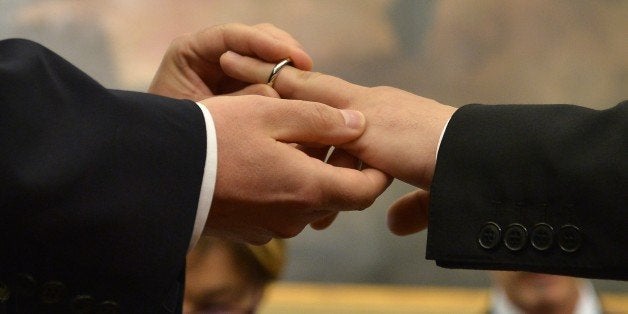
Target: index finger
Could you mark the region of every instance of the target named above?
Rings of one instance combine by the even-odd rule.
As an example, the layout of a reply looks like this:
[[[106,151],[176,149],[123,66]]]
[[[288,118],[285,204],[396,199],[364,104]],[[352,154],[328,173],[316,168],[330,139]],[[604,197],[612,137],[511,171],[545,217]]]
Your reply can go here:
[[[331,106],[342,109],[347,108],[355,96],[367,89],[358,85],[353,84],[336,77],[315,72],[304,71],[288,66],[282,68],[274,82],[273,88],[284,98],[305,100],[324,103]],[[221,58],[221,66],[228,75],[242,81],[253,83],[265,83],[275,64],[270,63],[231,52],[224,54]]]
[[[193,39],[190,44],[191,51],[201,58],[213,62],[217,62],[221,55],[227,51],[234,51],[242,55],[253,56],[270,62],[274,62],[289,57],[290,57],[298,68],[309,69],[312,65],[312,61],[309,56],[296,41],[280,40],[274,36],[274,33],[267,30],[242,24],[232,23],[211,27],[201,31],[193,35]]]
[[[284,41],[290,44],[300,48],[305,51],[305,49],[292,35],[270,23],[261,23],[263,24],[254,25],[253,27],[264,31],[268,33],[272,36],[281,41]],[[311,63],[309,67],[297,67],[303,70],[311,70]]]
[[[376,198],[384,192],[391,182],[390,177],[381,171],[371,168],[358,170],[330,165],[308,156],[290,146],[284,145],[276,147],[282,156],[297,156],[293,160],[294,164],[287,164],[286,168],[299,170],[305,192],[303,197],[315,201],[311,204],[315,209],[333,212],[338,211],[352,211],[364,209],[372,205]]]

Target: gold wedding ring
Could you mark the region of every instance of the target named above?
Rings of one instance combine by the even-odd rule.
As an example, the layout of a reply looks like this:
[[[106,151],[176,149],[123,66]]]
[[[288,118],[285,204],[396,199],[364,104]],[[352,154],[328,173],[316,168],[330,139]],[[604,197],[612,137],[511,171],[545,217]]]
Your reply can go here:
[[[290,58],[286,58],[277,63],[273,68],[271,73],[268,79],[267,84],[271,87],[273,87],[273,84],[279,73],[279,72],[284,66],[292,64],[292,60]]]

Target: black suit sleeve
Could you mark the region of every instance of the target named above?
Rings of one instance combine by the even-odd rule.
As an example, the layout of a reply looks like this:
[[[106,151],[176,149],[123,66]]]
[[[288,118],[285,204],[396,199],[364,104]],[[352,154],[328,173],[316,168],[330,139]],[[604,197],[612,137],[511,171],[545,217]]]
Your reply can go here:
[[[607,110],[599,111],[568,105],[528,106],[506,105],[493,106],[471,105],[459,109],[451,119],[441,144],[431,192],[428,233],[427,257],[443,267],[534,271],[597,278],[628,279],[628,108],[628,101]]]
[[[186,254],[193,228],[204,167],[206,150],[205,124],[200,109],[191,101],[169,99],[146,94],[105,89],[69,63],[40,45],[24,40],[0,41],[0,240],[0,287],[10,290],[9,312],[66,312],[79,301],[79,306],[106,306],[115,303],[124,313],[157,313],[174,311],[180,305]]]

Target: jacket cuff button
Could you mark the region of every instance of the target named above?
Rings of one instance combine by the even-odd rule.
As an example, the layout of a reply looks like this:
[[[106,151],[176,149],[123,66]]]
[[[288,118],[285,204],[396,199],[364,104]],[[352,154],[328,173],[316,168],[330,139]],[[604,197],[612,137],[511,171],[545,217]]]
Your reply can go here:
[[[503,240],[504,244],[509,250],[514,251],[519,251],[525,247],[527,240],[527,232],[526,228],[522,225],[517,223],[512,223],[514,224],[509,225],[506,230],[504,234],[504,238]]]
[[[575,252],[581,247],[583,239],[581,234],[579,228],[573,225],[568,224],[561,227],[558,233],[558,243],[561,249],[565,252],[570,253]]]
[[[488,250],[495,248],[500,242],[501,238],[501,229],[497,223],[491,222],[487,222],[481,229],[478,235],[477,240],[480,246],[485,249]]]
[[[545,223],[540,223],[535,225],[531,233],[531,243],[534,248],[540,251],[544,251],[549,249],[552,245],[554,240],[554,233],[553,228],[549,225]]]

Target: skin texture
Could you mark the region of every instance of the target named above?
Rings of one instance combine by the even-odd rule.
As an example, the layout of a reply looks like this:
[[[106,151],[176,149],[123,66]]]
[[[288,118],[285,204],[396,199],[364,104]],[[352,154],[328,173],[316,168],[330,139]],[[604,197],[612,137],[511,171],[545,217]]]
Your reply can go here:
[[[337,167],[320,161],[330,145],[344,145],[360,137],[365,129],[364,115],[355,110],[340,110],[315,102],[279,99],[277,92],[264,83],[267,78],[259,82],[251,83],[226,73],[219,57],[229,50],[271,62],[290,57],[296,66],[306,70],[311,68],[312,62],[295,39],[283,31],[269,24],[250,26],[239,24],[227,24],[209,28],[194,34],[183,36],[172,42],[148,92],[166,96],[199,100],[211,113],[215,127],[218,145],[218,160],[217,175],[211,208],[203,234],[258,244],[266,243],[273,237],[285,238],[295,236],[308,224],[333,215],[342,210],[360,210],[369,206],[386,188],[391,180],[380,171],[368,167],[358,170],[342,166],[356,163],[353,157],[345,155],[334,156]]]
[[[355,111],[343,111],[318,103],[293,100],[284,100],[258,96],[224,96],[201,101],[211,111],[216,128],[218,143],[218,170],[214,196],[206,227],[206,234],[263,244],[273,237],[285,238],[297,235],[307,224],[342,210],[359,210],[368,207],[388,186],[388,177],[381,172],[370,168],[359,170],[333,166],[309,156],[290,143],[315,143],[319,145],[340,145],[354,140],[362,134],[365,124],[362,114]]]
[[[296,67],[306,70],[312,69],[312,60],[297,41],[285,32],[270,24],[262,24],[251,26],[235,23],[220,25],[208,28],[195,33],[182,35],[174,40],[164,55],[162,62],[152,81],[148,91],[151,93],[174,98],[191,99],[197,101],[217,95],[237,95],[256,94],[277,97],[277,93],[265,84],[251,84],[233,78],[225,74],[219,62],[220,56],[227,51],[234,51],[240,54],[271,62],[275,62],[289,56]]]
[[[389,228],[396,234],[403,235],[420,231],[427,226],[427,215],[429,195],[428,190],[434,174],[437,150],[439,140],[447,122],[455,112],[455,108],[391,87],[377,87],[369,88],[353,84],[332,76],[300,70],[292,67],[285,67],[279,74],[275,82],[274,87],[281,97],[321,102],[335,108],[358,110],[364,114],[367,124],[364,134],[354,141],[339,146],[347,152],[373,167],[401,180],[420,188],[398,200],[391,208],[388,215]],[[232,52],[227,52],[221,58],[220,62],[225,72],[231,76],[252,83],[263,81],[264,74],[269,72],[273,64]],[[322,225],[328,225],[330,219],[326,219]]]

